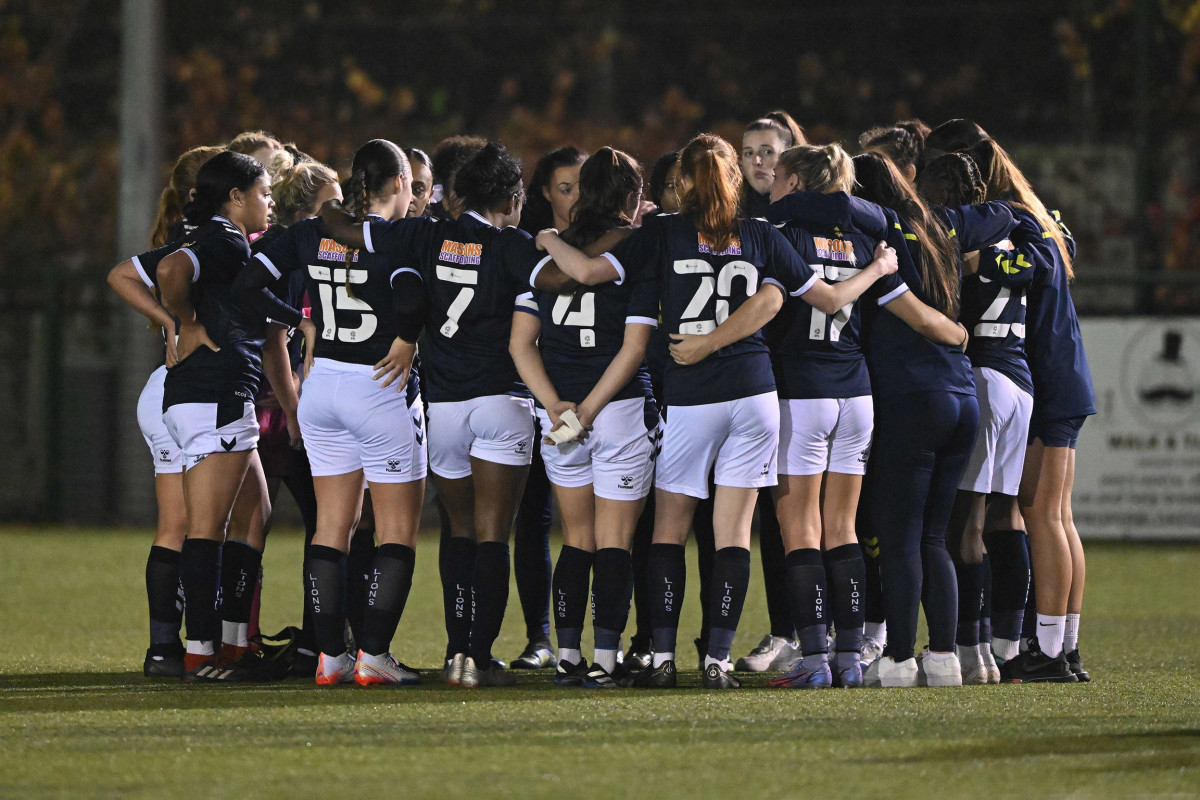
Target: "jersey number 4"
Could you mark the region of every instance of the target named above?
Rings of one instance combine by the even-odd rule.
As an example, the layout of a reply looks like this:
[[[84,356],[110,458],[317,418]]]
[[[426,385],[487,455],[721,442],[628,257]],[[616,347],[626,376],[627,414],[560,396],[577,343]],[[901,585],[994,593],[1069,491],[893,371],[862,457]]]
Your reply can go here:
[[[364,269],[331,268],[318,265],[309,265],[309,274],[318,284],[318,293],[322,311],[323,328],[321,334],[322,339],[346,342],[359,342],[370,338],[377,329],[378,321],[371,307],[363,301],[350,295],[348,284],[364,284],[368,278],[368,272]],[[338,327],[336,315],[338,311],[347,312],[356,312],[361,316],[358,327]]]
[[[756,266],[744,261],[733,261],[725,265],[714,278],[714,267],[706,261],[698,259],[685,259],[674,262],[674,273],[682,275],[700,275],[700,285],[681,315],[678,333],[703,335],[710,332],[727,319],[730,313],[730,301],[732,297],[734,280],[740,277],[745,279],[746,298],[754,295],[758,288],[758,272]],[[712,318],[698,318],[708,310],[714,294],[718,297],[713,307]]]
[[[580,327],[580,348],[596,347],[594,327],[595,321],[595,293],[590,291],[580,293],[574,296],[559,294],[552,309],[551,319],[555,325],[575,327]]]

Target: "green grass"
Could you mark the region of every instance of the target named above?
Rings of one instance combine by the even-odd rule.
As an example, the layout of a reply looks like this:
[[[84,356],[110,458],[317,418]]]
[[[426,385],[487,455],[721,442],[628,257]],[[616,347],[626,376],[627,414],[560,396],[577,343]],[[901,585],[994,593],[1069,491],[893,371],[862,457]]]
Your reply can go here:
[[[714,693],[692,687],[666,692],[556,690],[544,674],[523,675],[514,689],[468,691],[445,688],[435,678],[443,641],[434,538],[421,541],[414,591],[394,648],[400,659],[423,668],[426,684],[412,689],[319,689],[304,680],[269,686],[195,686],[147,681],[139,674],[146,622],[142,576],[149,535],[143,532],[8,529],[0,533],[0,797],[349,796],[457,797],[761,797],[922,796],[1025,797],[1194,796],[1200,794],[1200,691],[1195,643],[1200,640],[1200,546],[1095,545],[1089,548],[1089,589],[1083,629],[1084,652],[1095,682],[1086,685],[970,687],[952,690],[777,692],[756,675],[742,692]],[[263,628],[271,630],[295,621],[300,603],[298,534],[274,533],[267,552]],[[745,652],[765,630],[758,567],[735,651]],[[511,658],[524,644],[515,591],[497,653]],[[687,604],[683,632],[696,630],[695,601]],[[697,675],[684,672],[683,683],[695,687]]]

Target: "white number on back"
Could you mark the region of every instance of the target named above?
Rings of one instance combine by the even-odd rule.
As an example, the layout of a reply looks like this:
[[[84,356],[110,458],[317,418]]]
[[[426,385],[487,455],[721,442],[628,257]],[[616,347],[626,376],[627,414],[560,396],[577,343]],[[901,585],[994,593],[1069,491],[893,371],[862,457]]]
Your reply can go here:
[[[594,325],[595,321],[595,292],[587,291],[574,296],[559,294],[552,309],[552,321],[557,325],[581,328],[580,335],[580,347],[595,347]],[[577,310],[569,311],[572,305],[578,305]]]
[[[369,339],[377,329],[378,320],[369,304],[351,295],[346,284],[365,284],[369,273],[364,269],[331,268],[319,265],[309,265],[309,274],[318,284],[318,296],[321,303],[323,327],[321,333],[322,339],[355,342]],[[337,328],[336,311],[358,312],[362,318],[359,326],[354,328],[347,327]]]
[[[756,266],[744,261],[735,261],[727,263],[714,278],[712,265],[701,259],[685,259],[674,262],[674,272],[681,275],[700,274],[700,285],[683,312],[679,327],[679,334],[707,334],[727,319],[730,313],[729,300],[733,295],[733,283],[739,277],[745,280],[747,298],[755,294],[758,288],[758,272]],[[719,295],[713,310],[713,319],[692,319],[700,316],[706,309],[714,294]]]
[[[478,284],[478,271],[465,269],[439,264],[436,267],[436,275],[438,279],[451,283],[464,285],[447,310],[447,319],[439,329],[440,333],[447,338],[452,338],[458,331],[460,318],[467,308],[474,296],[475,292],[474,286]]]

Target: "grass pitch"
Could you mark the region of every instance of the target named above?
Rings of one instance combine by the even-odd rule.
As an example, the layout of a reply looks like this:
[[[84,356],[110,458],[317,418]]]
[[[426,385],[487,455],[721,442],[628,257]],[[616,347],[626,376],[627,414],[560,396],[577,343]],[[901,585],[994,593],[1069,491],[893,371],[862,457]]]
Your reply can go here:
[[[147,532],[8,529],[0,531],[0,797],[362,797],[380,793],[408,797],[750,797],[869,796],[1080,797],[1200,795],[1200,681],[1196,676],[1200,635],[1200,546],[1093,545],[1089,549],[1089,587],[1081,640],[1092,684],[1060,686],[997,686],[934,690],[786,691],[767,689],[764,676],[750,676],[741,692],[704,692],[694,671],[680,673],[686,688],[662,692],[565,690],[552,687],[549,672],[521,675],[517,688],[468,691],[441,686],[436,671],[444,645],[434,537],[421,541],[413,593],[393,649],[403,661],[422,668],[425,685],[404,689],[318,688],[306,681],[240,687],[149,682],[139,674],[145,643],[144,561],[151,540]],[[266,553],[263,628],[271,631],[298,620],[301,537],[285,531],[273,534]],[[766,629],[758,566],[734,652],[748,651]],[[515,590],[497,654],[511,659],[524,644]],[[694,571],[681,636],[681,666],[691,667],[690,632],[698,628]]]

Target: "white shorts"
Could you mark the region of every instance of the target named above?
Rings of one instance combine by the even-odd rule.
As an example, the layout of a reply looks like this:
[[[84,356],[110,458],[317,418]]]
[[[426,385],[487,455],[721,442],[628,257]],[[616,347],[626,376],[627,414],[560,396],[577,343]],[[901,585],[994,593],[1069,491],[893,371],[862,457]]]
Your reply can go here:
[[[137,408],[137,418],[140,429],[153,458],[155,474],[177,474],[183,471],[184,458],[182,452],[164,423],[162,409],[165,379],[167,370],[165,365],[155,370],[149,378],[139,397]]]
[[[490,395],[465,401],[428,403],[427,422],[429,434],[429,467],[437,475],[451,480],[471,475],[470,457],[495,463],[516,466],[527,466],[531,464],[534,432],[533,399],[506,395]]]
[[[668,407],[665,421],[662,450],[657,463],[656,488],[703,499],[708,497],[709,476],[715,469],[715,484],[738,488],[760,488],[775,485],[779,435],[779,402],[775,391],[719,403]]]
[[[541,443],[541,450],[548,478],[555,486],[571,488],[593,485],[594,496],[611,500],[640,500],[648,495],[653,482],[655,452],[660,434],[656,411],[647,421],[647,398],[637,397],[608,403],[596,418],[591,433],[585,441],[576,440],[560,445]],[[543,435],[548,434],[552,427],[546,410],[538,408],[536,412]]]
[[[982,494],[997,493],[1013,496],[1017,495],[1022,473],[1033,402],[1032,396],[1018,387],[1012,380],[1000,372],[990,368],[973,368],[979,405],[979,424],[974,445],[959,488],[963,490]]]
[[[373,377],[374,367],[318,358],[303,385],[298,416],[313,477],[344,475],[361,469],[368,483],[404,483],[423,479],[426,475],[424,416],[419,395],[411,408],[406,402],[406,394],[392,386],[384,389]]]
[[[869,454],[873,428],[873,398],[869,395],[839,399],[780,399],[780,445],[778,473],[797,476],[822,474],[827,471],[846,475],[864,475]]]
[[[255,449],[259,436],[259,429],[253,403],[240,401],[232,401],[221,403],[185,403],[171,406],[162,415],[163,422],[183,454],[187,468],[193,466],[210,454],[226,452],[241,452]]]

